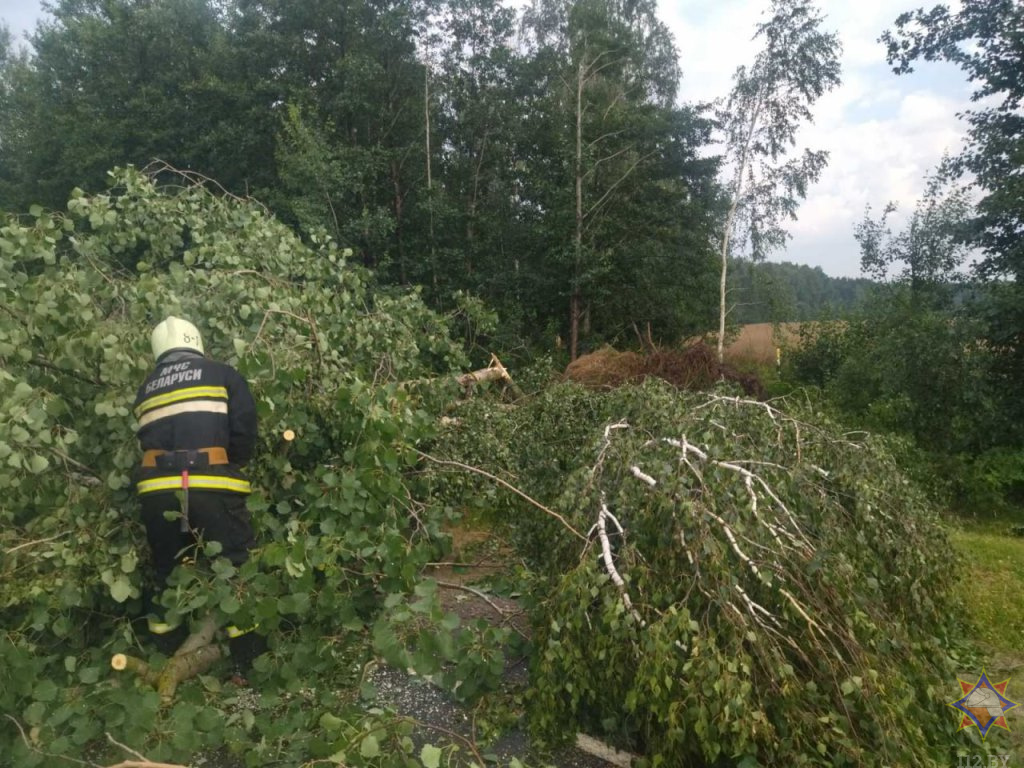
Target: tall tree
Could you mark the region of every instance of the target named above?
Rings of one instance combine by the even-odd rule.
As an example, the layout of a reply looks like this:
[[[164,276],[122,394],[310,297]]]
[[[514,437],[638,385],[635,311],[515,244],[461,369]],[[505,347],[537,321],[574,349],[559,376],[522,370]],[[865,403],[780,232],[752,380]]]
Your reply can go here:
[[[517,77],[520,60],[514,46],[516,12],[497,0],[443,0],[433,6],[428,36],[420,43],[429,66],[429,110],[431,178],[421,216],[426,215],[425,238],[419,248],[429,256],[429,289],[441,302],[460,289],[486,297],[496,308],[511,309],[515,300],[510,253],[516,227],[514,180],[514,144],[521,118],[517,95]]]
[[[0,179],[4,196],[0,206],[21,210],[34,201],[60,206],[76,184],[101,189],[110,168],[128,163],[143,165],[158,157],[184,168],[191,168],[219,176],[223,183],[235,186],[247,181],[237,173],[238,163],[224,162],[210,143],[222,121],[235,119],[209,94],[218,77],[212,69],[215,53],[224,42],[218,11],[208,0],[165,0],[143,3],[126,0],[58,0],[51,7],[52,20],[41,21],[32,37],[33,56],[0,61],[8,88],[4,143],[0,155]]]
[[[282,0],[240,0],[231,24],[251,71],[277,96],[279,105],[290,105],[276,154],[283,184],[275,207],[285,208],[305,227],[327,226],[360,252],[362,260],[396,282],[419,282],[408,246],[410,212],[424,183],[423,144],[423,99],[424,65],[417,58],[417,40],[426,18],[426,6],[417,0],[286,2]]]
[[[991,302],[982,310],[989,320],[988,343],[1000,359],[996,370],[1003,384],[1005,412],[1016,428],[1016,441],[1024,440],[1024,407],[1019,396],[1019,385],[1024,376],[1024,237],[1024,115],[1024,5],[1017,0],[971,0],[955,11],[941,3],[930,10],[918,9],[898,16],[894,30],[885,31],[881,39],[888,45],[888,60],[897,74],[911,73],[917,61],[945,61],[958,65],[976,87],[971,97],[978,105],[962,114],[969,126],[964,151],[949,164],[952,174],[971,179],[982,192],[969,241],[984,254],[977,266],[979,276],[991,280]]]
[[[814,120],[811,109],[816,100],[840,83],[840,44],[836,34],[822,31],[823,18],[810,0],[773,0],[768,20],[757,27],[755,38],[764,42],[751,67],[740,66],[734,76],[734,86],[719,115],[726,152],[728,210],[719,240],[720,274],[718,357],[723,358],[727,302],[727,274],[729,258],[737,244],[748,244],[754,260],[783,245],[788,236],[782,222],[795,218],[799,201],[806,196],[808,186],[816,180],[827,163],[828,152],[807,150],[795,157],[786,158],[795,145],[799,126]]]
[[[889,202],[878,219],[872,219],[870,205],[855,230],[855,237],[861,247],[861,270],[875,280],[891,280],[906,283],[915,302],[920,300],[925,292],[945,285],[958,278],[957,271],[967,259],[970,250],[963,241],[971,209],[967,190],[961,187],[947,190],[946,183],[939,174],[927,176],[925,194],[918,203],[903,231],[894,233],[888,219],[897,209],[896,203]]]
[[[603,321],[626,287],[644,281],[645,254],[662,247],[680,262],[690,258],[696,272],[705,251],[698,245],[695,253],[683,253],[678,228],[661,226],[664,208],[686,209],[689,191],[691,211],[707,204],[701,182],[693,177],[694,166],[684,169],[678,163],[693,160],[696,114],[673,111],[679,73],[675,48],[668,30],[657,18],[653,2],[618,3],[611,0],[588,0],[572,3],[555,0],[538,0],[523,18],[530,34],[533,98],[524,106],[529,112],[523,150],[526,166],[524,194],[535,216],[542,214],[543,243],[534,256],[532,274],[544,276],[549,303],[562,302],[568,311],[565,328],[571,359],[579,352],[581,334]],[[657,209],[631,205],[642,198],[658,202]]]

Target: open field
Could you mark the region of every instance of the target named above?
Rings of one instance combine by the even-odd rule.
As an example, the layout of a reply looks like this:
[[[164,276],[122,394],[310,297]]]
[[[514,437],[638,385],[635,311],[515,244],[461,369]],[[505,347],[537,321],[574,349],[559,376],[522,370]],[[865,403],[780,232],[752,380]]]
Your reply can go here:
[[[964,562],[964,577],[961,583],[962,599],[971,612],[970,618],[976,629],[976,639],[983,654],[984,670],[994,683],[1009,679],[1006,695],[1013,701],[1024,702],[1024,647],[1021,642],[1024,630],[1024,538],[1006,535],[1007,524],[993,524],[967,524],[952,532],[952,542]],[[999,751],[1010,755],[1010,765],[1020,765],[1024,757],[1024,707],[1018,707],[1006,714],[1009,731],[998,730],[990,733],[989,739]],[[968,671],[977,676],[983,669]],[[949,690],[956,694],[956,686],[948,686]]]
[[[797,342],[800,323],[783,323],[778,325],[770,323],[758,323],[743,326],[738,337],[728,344],[725,350],[725,359],[731,363],[754,363],[758,365],[776,365],[776,348],[780,346],[791,346]]]

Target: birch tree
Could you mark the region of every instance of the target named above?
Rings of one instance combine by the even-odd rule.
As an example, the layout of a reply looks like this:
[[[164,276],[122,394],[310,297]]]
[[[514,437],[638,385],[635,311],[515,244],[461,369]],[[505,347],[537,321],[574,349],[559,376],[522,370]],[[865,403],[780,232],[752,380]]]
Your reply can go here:
[[[718,357],[722,361],[727,307],[727,267],[731,250],[746,245],[755,261],[783,245],[788,237],[783,224],[788,219],[795,219],[799,201],[806,197],[808,186],[818,179],[828,160],[827,151],[806,149],[791,155],[800,125],[813,122],[812,106],[821,96],[840,84],[840,43],[837,34],[822,30],[824,18],[809,0],[772,0],[768,20],[759,25],[754,37],[764,42],[752,65],[737,68],[733,88],[718,116],[725,146],[725,168],[728,208],[718,245],[721,261]]]
[[[545,237],[535,255],[536,274],[541,276],[551,304],[560,303],[569,312],[559,326],[566,331],[570,359],[576,358],[599,323],[610,336],[604,315],[610,314],[623,292],[631,292],[643,278],[648,253],[676,253],[678,264],[684,261],[679,228],[660,226],[660,211],[700,206],[699,170],[687,166],[695,135],[693,117],[673,109],[679,76],[677,53],[667,28],[659,20],[652,2],[621,4],[604,0],[569,3],[559,0],[541,0],[523,16],[530,43],[534,99],[523,107],[528,111],[523,155],[527,162],[524,197],[537,213]],[[705,254],[685,254],[694,265]],[[661,275],[663,281],[676,283],[678,275]],[[632,205],[638,199],[653,203],[644,208]],[[659,189],[666,191],[660,200],[655,193]]]

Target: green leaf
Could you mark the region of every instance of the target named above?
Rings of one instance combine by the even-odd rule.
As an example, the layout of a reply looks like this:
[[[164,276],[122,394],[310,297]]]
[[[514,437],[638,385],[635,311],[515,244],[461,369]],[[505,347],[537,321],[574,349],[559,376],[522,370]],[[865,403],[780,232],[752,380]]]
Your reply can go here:
[[[220,602],[220,607],[223,612],[229,615],[236,613],[240,609],[241,605],[240,601],[233,595],[228,595]]]
[[[134,550],[133,550],[121,556],[121,571],[126,574],[129,574],[135,571],[137,567],[138,559]]]
[[[110,586],[110,592],[112,597],[116,602],[121,603],[125,602],[131,594],[131,586],[129,582],[126,578],[119,575]]]
[[[360,745],[360,752],[361,756],[367,759],[377,757],[380,753],[380,749],[378,741],[375,735],[369,733],[362,741]]]
[[[342,719],[329,712],[324,712],[319,719],[319,725],[326,730],[331,731],[335,731],[340,730],[344,723]]]
[[[33,699],[39,702],[52,702],[56,697],[58,689],[55,683],[50,680],[43,680],[36,685],[33,691]]]
[[[221,682],[216,677],[208,675],[202,675],[198,677],[205,690],[215,693],[220,692],[222,688]]]
[[[49,460],[43,456],[38,454],[35,454],[29,459],[28,468],[33,474],[40,474],[48,469],[50,465]]]
[[[439,768],[442,753],[441,749],[430,744],[427,744],[422,747],[420,754],[420,758],[424,768]]]

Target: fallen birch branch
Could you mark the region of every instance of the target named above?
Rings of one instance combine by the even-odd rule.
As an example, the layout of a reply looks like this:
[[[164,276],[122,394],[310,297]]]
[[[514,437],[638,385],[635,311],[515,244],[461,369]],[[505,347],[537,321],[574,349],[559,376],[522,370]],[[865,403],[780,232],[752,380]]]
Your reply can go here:
[[[497,356],[493,353],[488,367],[458,376],[456,381],[468,391],[474,385],[479,383],[499,381],[505,383],[516,398],[522,398],[523,394]]]
[[[144,682],[157,690],[165,707],[172,701],[178,685],[182,682],[202,674],[223,657],[223,648],[213,643],[217,628],[214,616],[206,615],[160,671],[155,670],[144,661],[135,657],[119,653],[111,657],[111,667],[117,671],[128,671],[134,673]]]
[[[602,559],[607,572],[620,593],[624,604],[640,627],[645,627],[647,623],[634,606],[630,597],[624,580],[615,565],[611,549],[607,528],[607,520],[612,520],[616,527],[619,534],[623,533],[622,526],[608,508],[602,494],[602,501],[597,524],[597,530],[602,550]]]
[[[108,767],[109,768],[188,768],[183,765],[149,761],[146,757],[135,750],[130,748],[114,739],[108,732],[106,735],[107,739],[114,745],[124,750],[137,759],[126,760]]]
[[[586,537],[573,527],[563,516],[540,503],[506,481],[482,469],[456,461],[437,458],[417,450],[416,453],[422,458],[434,463],[445,466],[451,466],[483,476],[495,482],[516,494],[537,508],[556,519],[569,531],[578,538],[587,541]]]

